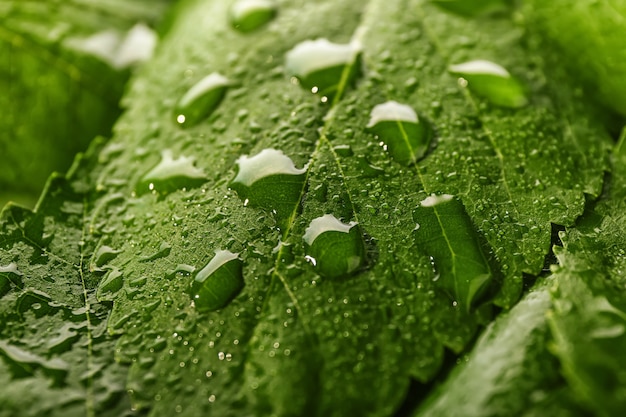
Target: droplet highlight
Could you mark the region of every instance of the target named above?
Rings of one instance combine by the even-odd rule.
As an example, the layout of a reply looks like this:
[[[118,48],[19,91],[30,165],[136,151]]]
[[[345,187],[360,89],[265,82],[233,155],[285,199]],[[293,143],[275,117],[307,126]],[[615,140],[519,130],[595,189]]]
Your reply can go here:
[[[238,0],[231,6],[229,14],[231,24],[234,29],[244,33],[250,32],[264,25],[273,19],[277,13],[277,8],[274,1],[266,0]]]
[[[218,106],[225,95],[227,90],[232,84],[226,77],[216,72],[215,72],[200,80],[187,91],[178,102],[175,107],[175,119],[178,124],[184,127],[194,126],[212,114]]]
[[[339,278],[349,276],[358,270],[365,262],[365,248],[360,228],[357,222],[343,223],[331,214],[327,214],[311,221],[310,226],[306,229],[303,239],[307,246],[305,259],[310,263],[321,276],[329,278]]]
[[[238,254],[225,250],[217,251],[210,262],[197,273],[194,278],[191,285],[191,291],[195,307],[200,311],[213,311],[221,308],[225,306],[240,292],[244,285],[242,271],[243,263]]]
[[[328,101],[323,98],[332,97],[342,85],[348,85],[355,79],[358,73],[358,64],[361,46],[356,42],[345,44],[337,44],[324,39],[303,41],[286,54],[286,69],[288,73],[298,79],[302,87],[322,97],[322,101]]]
[[[292,160],[281,151],[273,149],[265,149],[253,157],[243,156],[236,161],[238,168],[236,176],[229,185],[235,190],[246,205],[270,210],[276,217],[282,228],[285,223],[298,209],[306,178],[307,166],[298,170]]]
[[[485,98],[495,105],[512,108],[517,108],[522,107],[528,104],[528,99],[526,95],[524,86],[503,67],[495,63],[484,60],[475,60],[459,64],[451,65],[448,69],[450,73],[460,76],[460,86],[466,86],[474,93]]]
[[[199,186],[206,181],[206,174],[200,169],[194,166],[195,157],[181,156],[175,159],[171,150],[166,150],[162,152],[162,159],[158,164],[143,176],[137,185],[136,192],[140,195],[149,192],[156,192],[166,194],[182,188],[191,188]]]
[[[412,107],[395,101],[390,101],[377,105],[371,110],[369,123],[365,127],[383,141],[392,158],[402,164],[408,165],[413,164],[425,156],[430,146],[433,134],[430,124],[424,119],[419,117]]]

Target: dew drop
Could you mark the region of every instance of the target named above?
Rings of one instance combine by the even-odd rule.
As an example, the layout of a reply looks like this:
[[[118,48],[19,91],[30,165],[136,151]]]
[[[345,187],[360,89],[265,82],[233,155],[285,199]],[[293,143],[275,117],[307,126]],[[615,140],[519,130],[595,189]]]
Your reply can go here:
[[[393,159],[403,164],[412,164],[423,158],[429,148],[432,137],[432,130],[430,124],[418,116],[412,107],[393,101],[389,101],[382,104],[377,105],[372,109],[367,129],[376,135],[382,140]]]
[[[360,228],[356,222],[343,223],[332,215],[327,214],[311,221],[310,226],[306,229],[303,239],[307,245],[306,254],[309,261],[320,275],[329,278],[338,278],[348,276],[355,272],[363,265],[365,258],[365,249]]]
[[[20,347],[10,344],[6,341],[0,339],[0,354],[10,365],[8,370],[14,370],[17,374],[26,372],[31,373],[38,369],[54,380],[56,385],[60,385],[66,377],[70,369],[69,364],[63,360],[57,357],[50,359],[40,356],[25,350]]]
[[[215,72],[200,80],[187,91],[178,102],[175,107],[175,118],[177,123],[182,126],[187,127],[195,125],[209,116],[217,107],[223,98],[227,89],[232,84],[225,76]]]
[[[434,281],[455,303],[468,311],[484,292],[491,282],[493,276],[490,265],[483,251],[483,245],[477,232],[461,200],[454,196],[447,194],[437,195],[433,194],[421,201],[419,205],[413,212],[413,219],[420,225],[414,229],[416,243],[431,257],[431,261],[436,271]]]
[[[71,37],[65,40],[65,44],[70,48],[95,56],[113,68],[119,70],[127,68],[144,62],[150,59],[158,42],[158,36],[152,29],[143,24],[138,23],[125,34],[110,29],[99,32],[85,38],[77,38]]]
[[[200,311],[213,311],[225,306],[240,292],[244,285],[242,271],[243,263],[236,253],[225,250],[215,252],[216,253],[209,263],[196,274],[191,286],[191,291],[195,307]]]
[[[152,261],[169,256],[171,251],[172,247],[170,243],[166,241],[162,241],[157,251],[149,255],[140,257],[138,262],[148,262]]]
[[[196,187],[206,182],[206,176],[204,172],[194,166],[195,157],[191,157],[181,156],[175,159],[172,152],[169,150],[162,151],[162,157],[161,161],[141,178],[136,187],[136,193],[139,195],[153,191],[166,194],[185,187],[190,188]]]
[[[0,266],[0,297],[7,293],[9,291],[11,284],[15,285],[19,288],[23,288],[23,283],[22,279],[23,273],[18,270],[17,264],[13,263],[4,266]]]
[[[258,207],[272,211],[275,215],[280,225],[287,221],[296,210],[299,205],[306,177],[307,165],[301,169],[296,168],[294,162],[281,151],[273,149],[265,149],[253,157],[243,156],[237,160],[238,170],[236,177],[230,182],[230,187],[236,191],[241,199],[249,206]]]
[[[271,20],[276,16],[277,8],[273,1],[267,0],[238,0],[230,7],[230,21],[232,26],[237,30],[244,33],[252,31],[262,26]]]
[[[326,39],[318,39],[313,41],[309,40],[300,43],[286,54],[286,69],[288,73],[298,79],[302,87],[324,98],[333,95],[342,83],[347,85],[354,80],[358,73],[358,62],[360,54],[360,45],[356,42],[345,44],[338,44],[330,42]]]
[[[464,81],[462,86],[466,86],[473,92],[485,98],[494,104],[502,107],[517,108],[525,106],[528,102],[525,91],[524,86],[503,67],[495,63],[484,60],[475,60],[459,64],[451,65],[448,69],[451,73],[462,77]]]
[[[100,267],[116,257],[123,251],[113,249],[109,246],[103,245],[97,250],[94,256],[94,262],[97,267]]]
[[[99,284],[97,290],[96,295],[98,300],[109,300],[111,295],[115,293],[121,289],[123,284],[123,272],[118,268],[113,268],[107,272]]]

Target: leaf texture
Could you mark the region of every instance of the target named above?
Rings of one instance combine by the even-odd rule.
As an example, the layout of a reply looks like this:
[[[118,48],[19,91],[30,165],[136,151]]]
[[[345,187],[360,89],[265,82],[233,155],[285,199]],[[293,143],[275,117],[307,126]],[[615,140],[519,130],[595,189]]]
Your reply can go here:
[[[40,222],[26,228],[7,208],[3,220],[1,265],[8,290],[0,302],[6,317],[0,330],[17,341],[24,320],[15,314],[17,299],[29,291],[61,291],[50,299],[97,310],[94,316],[106,332],[87,324],[85,334],[98,334],[102,344],[75,345],[71,360],[115,357],[115,377],[98,374],[99,367],[87,361],[88,386],[126,386],[134,409],[151,416],[182,415],[391,416],[403,403],[412,380],[428,383],[440,373],[446,348],[457,354],[468,348],[479,327],[492,319],[494,303],[509,309],[521,297],[523,274],[539,275],[550,246],[551,223],[571,226],[584,210],[586,197],[601,194],[607,137],[565,90],[546,84],[542,66],[527,61],[521,33],[506,16],[471,21],[417,0],[338,2],[277,1],[277,16],[254,33],[235,32],[227,20],[228,4],[220,1],[190,0],[181,3],[156,56],[132,81],[124,100],[127,110],[115,126],[113,139],[97,154],[90,154],[66,180],[54,180],[35,213],[17,211]],[[432,195],[457,195],[465,209],[455,212],[460,221],[440,226],[458,233],[458,223],[473,230],[471,258],[479,257],[492,273],[491,283],[472,308],[460,308],[453,294],[437,285],[438,264],[420,238],[413,211]],[[270,202],[255,206],[228,186],[242,167],[240,158],[256,156],[266,149],[281,150],[306,177],[303,183],[276,176],[279,187],[298,186],[299,200],[276,216]],[[367,126],[372,108],[390,100],[409,105],[434,127],[433,143],[422,159],[413,164],[397,163]],[[305,90],[285,67],[285,55],[302,41],[319,39],[360,46],[359,58],[341,68],[330,99]],[[318,275],[303,238],[315,219],[331,214],[344,225],[357,224],[359,265],[344,276]],[[519,109],[501,109],[463,87],[446,69],[452,64],[480,58],[500,63],[528,87],[529,105]],[[228,305],[218,311],[197,311],[190,293],[194,277],[218,252],[227,250],[241,258],[244,286]],[[215,71],[231,80],[218,106],[203,121],[183,129],[176,113],[177,101],[199,81]],[[34,258],[19,254],[26,239],[64,260],[71,288],[46,281]],[[145,177],[164,162],[179,172],[195,172],[187,184],[183,175],[167,193],[148,181],[149,192],[137,192]],[[45,359],[27,362],[34,370],[63,355],[26,344],[21,350]],[[4,366],[12,366],[12,344],[2,344]],[[106,401],[87,396],[91,414]],[[451,281],[468,278],[464,275],[452,274]],[[64,208],[72,214],[54,218]],[[28,323],[40,320],[34,312]]]

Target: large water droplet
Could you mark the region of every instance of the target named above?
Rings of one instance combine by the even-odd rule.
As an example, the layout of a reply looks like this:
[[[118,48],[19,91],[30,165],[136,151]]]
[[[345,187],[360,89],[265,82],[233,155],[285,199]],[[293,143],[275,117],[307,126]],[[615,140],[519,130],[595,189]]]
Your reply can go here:
[[[191,290],[195,307],[201,311],[213,311],[225,306],[240,292],[244,285],[242,270],[243,263],[236,253],[232,253],[226,250],[218,251],[210,262],[196,274],[192,283]]]
[[[0,340],[0,350],[1,356],[13,366],[8,366],[9,370],[14,370],[19,373],[34,374],[36,370],[42,371],[46,376],[51,377],[56,385],[60,385],[67,375],[70,369],[69,364],[59,358],[46,359],[46,358],[24,350],[20,347],[10,344],[4,340]]]
[[[23,288],[23,283],[22,278],[23,274],[18,269],[17,264],[11,263],[5,266],[0,266],[0,297],[7,293],[9,291],[11,284],[15,285],[19,288]]]
[[[236,29],[244,33],[252,31],[265,24],[274,18],[276,14],[276,6],[273,1],[267,0],[238,0],[230,7],[230,17],[231,25]]]
[[[33,289],[34,290],[28,290],[20,294],[16,302],[16,308],[19,314],[23,314],[28,311],[33,312],[37,318],[58,311],[60,305],[53,302],[51,296],[42,291]]]
[[[432,195],[423,200],[413,213],[413,218],[419,225],[414,231],[417,242],[433,260],[437,275],[434,282],[443,290],[459,305],[467,311],[484,292],[492,280],[491,268],[482,248],[481,240],[461,200],[449,194]]]
[[[142,63],[150,59],[155,48],[158,42],[158,36],[152,29],[139,22],[124,35],[112,29],[108,29],[94,34],[85,38],[69,37],[64,42],[67,47],[92,55],[105,62],[113,68],[120,70]]]
[[[158,164],[142,177],[137,185],[136,190],[137,194],[143,194],[147,192],[156,191],[162,193],[168,193],[186,187],[196,187],[202,184],[206,181],[206,176],[204,172],[194,166],[194,158],[184,156],[174,159],[172,152],[169,150],[162,151],[162,159]]]
[[[466,0],[429,0],[434,4],[446,10],[463,16],[472,17],[505,9],[507,6],[503,0],[474,0],[470,1]]]
[[[94,262],[97,267],[100,267],[117,257],[122,251],[120,250],[116,250],[106,245],[102,245],[104,246],[99,247],[94,256]]]
[[[253,157],[243,156],[237,160],[238,170],[237,174],[230,185],[238,194],[245,204],[270,210],[274,213],[279,223],[284,227],[284,222],[288,220],[297,209],[302,195],[307,168],[297,169],[291,159],[280,151],[273,149],[265,149]]]
[[[186,92],[178,102],[175,108],[175,116],[177,123],[186,127],[195,125],[210,115],[217,107],[223,98],[227,89],[232,83],[225,77],[218,73],[212,73],[199,81]]]
[[[460,76],[461,85],[469,87],[472,92],[484,97],[494,104],[500,106],[514,108],[525,106],[528,102],[525,92],[524,86],[516,79],[503,67],[490,61],[482,60],[475,60],[455,65],[451,65],[448,69],[451,73]]]
[[[344,44],[331,43],[326,39],[319,39],[314,41],[308,40],[300,43],[286,54],[286,69],[289,74],[298,78],[302,86],[323,97],[332,96],[342,84],[347,85],[355,78],[358,72],[358,58],[360,54],[360,45],[355,42]]]
[[[99,284],[97,289],[96,296],[99,301],[107,300],[111,300],[114,294],[122,288],[123,284],[123,272],[118,268],[115,267],[108,271]]]
[[[370,121],[366,127],[383,141],[394,160],[407,165],[414,163],[423,157],[429,148],[432,137],[432,130],[429,123],[419,117],[412,107],[393,101],[388,101],[373,108],[370,114]]]
[[[332,215],[328,214],[312,220],[304,235],[303,239],[307,245],[306,254],[306,259],[313,265],[320,275],[330,278],[337,278],[347,276],[355,272],[363,265],[365,258],[365,250],[362,234],[357,222],[343,223]]]

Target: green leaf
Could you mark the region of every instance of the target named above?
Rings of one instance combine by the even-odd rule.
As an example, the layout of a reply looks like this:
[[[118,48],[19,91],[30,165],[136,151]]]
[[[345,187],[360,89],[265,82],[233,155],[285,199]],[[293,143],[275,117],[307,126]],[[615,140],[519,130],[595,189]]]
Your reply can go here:
[[[0,172],[0,208],[10,199],[33,207],[48,177],[54,171],[65,172],[70,166],[75,154],[84,149],[97,134],[108,135],[115,120],[120,114],[118,103],[129,75],[128,68],[149,56],[157,35],[145,25],[156,23],[161,17],[169,1],[161,0],[156,2],[143,0],[95,2],[81,0],[61,5],[53,1],[41,1],[35,2],[4,0],[0,6],[0,89],[4,92],[0,96],[0,153],[3,158],[3,168]]]
[[[575,416],[581,414],[581,410],[574,402],[571,391],[559,373],[559,361],[545,349],[551,339],[546,314],[551,306],[550,287],[554,285],[555,279],[550,279],[536,285],[516,306],[489,326],[481,336],[471,352],[460,359],[460,364],[447,379],[416,412],[414,416],[440,416],[461,415],[465,416],[542,415]]]
[[[610,193],[585,215],[576,229],[569,230],[562,237],[565,247],[557,252],[560,265],[555,274],[558,279],[558,285],[553,295],[554,308],[549,317],[550,326],[555,338],[554,351],[562,364],[564,376],[584,404],[600,416],[609,416],[622,411],[626,405],[626,375],[625,371],[626,361],[622,353],[626,345],[626,296],[623,271],[626,264],[625,203],[626,156],[622,146],[626,134],[624,130],[621,141],[614,154],[614,162]]]
[[[571,226],[584,210],[587,195],[597,197],[602,187],[608,136],[587,116],[587,106],[574,100],[568,84],[547,83],[543,67],[527,58],[536,52],[525,49],[521,32],[506,16],[489,18],[489,25],[444,12],[419,0],[278,2],[276,17],[247,35],[231,28],[228,4],[222,1],[190,0],[181,3],[156,56],[130,83],[114,136],[98,154],[88,154],[64,180],[54,179],[35,213],[10,208],[2,219],[0,262],[8,289],[0,301],[2,340],[9,340],[1,365],[14,370],[14,356],[28,357],[26,383],[47,386],[50,361],[64,359],[70,370],[60,387],[53,386],[42,393],[58,402],[33,405],[32,413],[67,413],[71,406],[95,415],[111,403],[123,408],[129,404],[112,398],[124,387],[135,411],[149,415],[392,415],[404,401],[412,381],[430,382],[440,373],[446,348],[457,354],[468,348],[479,327],[491,319],[493,302],[508,309],[521,295],[523,274],[539,275],[550,247],[551,222]],[[525,86],[529,105],[513,109],[494,106],[489,100],[470,94],[447,69],[451,64],[484,58],[503,66]],[[406,146],[416,157],[401,162],[368,125],[374,107],[394,100],[409,107],[433,128],[432,142]],[[193,86],[215,72],[233,81],[224,95],[203,109],[204,118],[184,128],[172,117],[180,100]],[[57,303],[70,304],[94,310],[77,341],[65,352],[47,351],[36,343],[50,339],[43,329],[65,329],[69,315],[54,313]],[[463,238],[434,246],[420,238],[413,214],[431,194],[458,196],[430,233],[441,244],[443,235]],[[290,53],[307,44],[331,46],[340,56],[300,73],[288,65]],[[199,295],[217,272],[228,279],[206,309],[195,304],[194,283],[202,280]],[[203,270],[220,250],[239,256],[219,268]],[[335,218],[334,230],[308,234],[327,216]],[[440,287],[436,271],[464,268],[475,266],[446,278]],[[14,393],[0,393],[0,402],[16,401]],[[75,389],[75,397],[56,395],[62,389]],[[481,292],[490,270],[494,285]],[[2,373],[11,384],[23,375]],[[110,388],[111,396],[100,398],[100,387]],[[32,340],[24,335],[30,327],[38,329]],[[16,282],[14,268],[21,272],[22,289]],[[89,375],[86,384],[70,372]],[[31,241],[39,251],[25,251]]]
[[[567,67],[568,72],[583,81],[583,87],[593,96],[597,97],[607,107],[626,116],[626,83],[624,79],[626,75],[626,44],[622,35],[626,29],[626,2],[622,0],[604,0],[600,1],[586,0],[573,3],[562,0],[550,1],[530,0],[525,2],[524,15],[531,33],[540,34],[541,38],[535,41],[543,43],[543,49],[553,54],[556,49],[562,58],[561,64]]]
[[[9,279],[11,288],[0,296],[0,379],[4,387],[0,396],[2,415],[48,416],[117,416],[129,414],[130,403],[125,392],[124,381],[126,370],[114,360],[115,340],[106,331],[109,307],[95,300],[95,289],[102,273],[91,273],[88,268],[88,254],[95,249],[92,241],[87,241],[84,216],[89,211],[86,192],[90,189],[80,178],[85,176],[92,166],[80,157],[68,178],[54,176],[49,181],[36,213],[11,205],[6,206],[0,217],[0,279]],[[95,161],[94,154],[89,154],[86,159]]]

